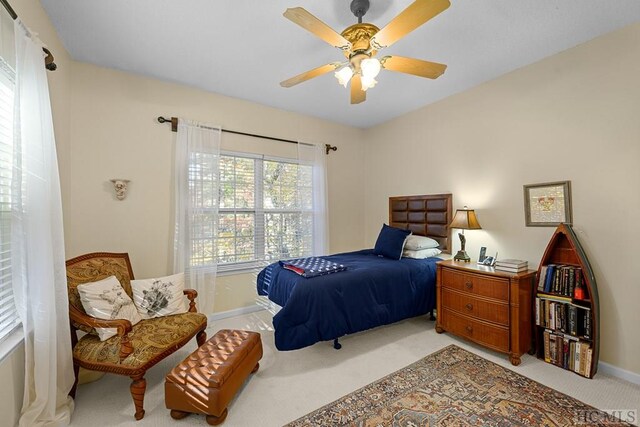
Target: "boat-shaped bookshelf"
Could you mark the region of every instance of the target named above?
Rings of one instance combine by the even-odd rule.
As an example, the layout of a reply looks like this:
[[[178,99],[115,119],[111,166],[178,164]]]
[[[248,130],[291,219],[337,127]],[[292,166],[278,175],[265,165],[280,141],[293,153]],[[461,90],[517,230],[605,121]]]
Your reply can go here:
[[[537,346],[537,357],[548,362],[591,379],[597,372],[599,356],[599,305],[596,281],[592,269],[583,249],[570,225],[560,223],[551,238],[538,268],[536,297],[534,305],[535,315],[535,334]]]

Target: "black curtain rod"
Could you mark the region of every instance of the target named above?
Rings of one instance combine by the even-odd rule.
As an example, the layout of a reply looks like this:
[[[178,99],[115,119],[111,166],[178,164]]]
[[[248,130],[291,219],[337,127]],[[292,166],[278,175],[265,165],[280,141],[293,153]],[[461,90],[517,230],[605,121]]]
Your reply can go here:
[[[237,131],[226,129],[221,129],[222,132],[240,135],[258,138],[289,143],[298,144],[299,142],[297,141],[280,138],[261,135]],[[159,116],[156,120],[160,123],[170,123],[173,132],[177,132],[178,121],[178,117],[171,117],[171,119],[167,119],[163,116]],[[325,144],[326,154],[329,154],[329,151],[337,151],[337,147],[329,144]]]
[[[46,69],[50,71],[54,71],[57,69],[57,65],[55,64],[53,55],[48,49],[43,47],[43,50],[47,56],[45,58],[45,65]],[[7,11],[12,19],[15,20],[19,17],[18,16],[7,0],[0,0],[0,2],[4,7]]]

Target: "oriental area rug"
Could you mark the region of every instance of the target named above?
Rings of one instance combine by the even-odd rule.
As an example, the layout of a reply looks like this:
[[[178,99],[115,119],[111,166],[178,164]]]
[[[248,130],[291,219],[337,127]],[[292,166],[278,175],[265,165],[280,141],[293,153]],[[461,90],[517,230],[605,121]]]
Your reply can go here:
[[[406,427],[437,426],[628,426],[616,418],[575,399],[453,345],[449,346],[379,380],[341,398],[287,425],[287,427],[318,426],[357,426],[361,427],[398,426]]]

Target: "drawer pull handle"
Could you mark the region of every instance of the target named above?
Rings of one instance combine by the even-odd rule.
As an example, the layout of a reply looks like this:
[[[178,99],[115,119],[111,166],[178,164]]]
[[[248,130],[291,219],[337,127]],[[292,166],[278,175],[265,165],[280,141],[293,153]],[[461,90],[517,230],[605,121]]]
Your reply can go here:
[[[466,282],[465,285],[467,289],[472,289],[473,287],[473,283],[471,282]]]
[[[469,311],[473,310],[473,304],[469,303],[465,306]]]
[[[467,332],[472,333],[473,331],[473,330],[472,326],[466,326],[466,328]]]

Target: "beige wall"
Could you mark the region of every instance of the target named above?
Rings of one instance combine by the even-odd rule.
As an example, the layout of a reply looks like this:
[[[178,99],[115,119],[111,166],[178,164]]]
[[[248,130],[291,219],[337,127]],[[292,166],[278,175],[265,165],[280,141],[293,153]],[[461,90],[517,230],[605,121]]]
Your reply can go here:
[[[69,180],[62,188],[68,205],[64,212],[66,222],[71,225],[65,232],[67,258],[94,251],[125,251],[130,253],[136,277],[155,277],[169,273],[171,269],[173,210],[172,161],[176,134],[170,131],[170,126],[155,122],[158,115],[185,117],[221,125],[225,128],[298,140],[333,144],[340,148],[328,157],[331,252],[362,248],[364,207],[363,144],[360,130],[252,103],[153,79],[82,63],[74,63],[72,70],[71,108],[72,112],[70,162],[66,165]],[[256,295],[254,281],[250,274],[239,278],[221,277],[218,283],[218,295],[215,312],[253,304]],[[296,157],[295,145],[223,134],[222,149],[263,153]],[[131,181],[127,198],[121,202],[114,198],[111,178],[125,178]]]
[[[575,229],[595,271],[599,289],[601,313],[601,360],[640,374],[640,335],[637,331],[640,320],[640,288],[635,263],[635,247],[640,239],[638,216],[640,211],[640,128],[638,120],[640,113],[640,23],[559,54],[475,88],[366,131],[365,138],[368,142],[366,165],[366,224],[365,241],[373,241],[381,223],[387,219],[387,196],[451,192],[454,196],[454,207],[468,206],[476,209],[483,230],[467,232],[467,251],[476,259],[480,246],[487,246],[490,254],[499,251],[500,256],[527,259],[532,267],[537,267],[553,228],[524,227],[523,185],[527,184],[571,179]],[[455,235],[454,250],[459,249],[459,240]]]

